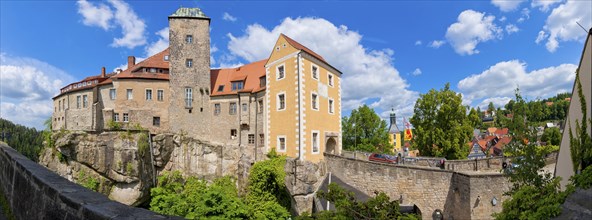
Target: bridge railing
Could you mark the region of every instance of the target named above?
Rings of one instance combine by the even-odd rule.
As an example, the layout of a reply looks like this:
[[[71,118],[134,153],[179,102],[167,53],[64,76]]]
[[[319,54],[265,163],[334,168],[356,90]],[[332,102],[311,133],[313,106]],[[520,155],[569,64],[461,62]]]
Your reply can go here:
[[[0,186],[13,214],[16,219],[179,219],[181,218],[160,215],[145,209],[132,207],[110,200],[102,194],[87,189],[79,185],[69,181],[25,157],[4,143],[0,143]]]

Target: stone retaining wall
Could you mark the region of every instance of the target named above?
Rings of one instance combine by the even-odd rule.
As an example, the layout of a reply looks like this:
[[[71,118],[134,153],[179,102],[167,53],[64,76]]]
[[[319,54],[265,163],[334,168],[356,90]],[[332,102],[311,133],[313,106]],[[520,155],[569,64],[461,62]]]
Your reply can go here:
[[[81,186],[71,182],[50,171],[44,167],[28,159],[4,143],[0,143],[0,185],[16,219],[179,219],[181,218],[160,215],[148,210],[132,207],[110,200],[102,194],[91,191]]]
[[[502,208],[501,204],[506,198],[502,194],[509,189],[510,184],[508,178],[500,173],[494,172],[473,172],[465,171],[461,172],[436,168],[417,166],[380,163],[329,154],[325,154],[328,171],[350,185],[371,196],[376,192],[380,191],[384,192],[392,199],[403,199],[402,204],[414,204],[420,209],[423,219],[431,219],[436,210],[440,210],[443,214],[445,219],[492,219],[491,214],[495,212],[500,212]],[[491,202],[494,197],[498,201],[495,206]]]

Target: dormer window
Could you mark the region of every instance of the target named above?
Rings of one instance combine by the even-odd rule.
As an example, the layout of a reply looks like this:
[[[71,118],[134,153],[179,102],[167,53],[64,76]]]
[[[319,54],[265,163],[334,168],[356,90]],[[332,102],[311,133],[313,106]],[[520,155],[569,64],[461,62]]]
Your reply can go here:
[[[190,43],[189,44],[193,42],[193,38],[192,35],[186,35],[186,43]]]
[[[262,88],[266,86],[266,77],[264,76],[262,77],[260,77],[260,87]]]
[[[232,91],[242,90],[244,85],[243,81],[234,81],[236,82],[232,82]]]
[[[186,67],[190,68],[194,65],[191,64],[193,64],[193,60],[191,59],[187,59],[186,62]]]
[[[150,72],[152,73],[156,73],[156,68],[150,68]]]
[[[219,86],[217,91],[220,92],[222,92],[224,89],[224,85],[221,85]]]
[[[169,55],[165,55],[164,57],[164,61],[169,61]]]

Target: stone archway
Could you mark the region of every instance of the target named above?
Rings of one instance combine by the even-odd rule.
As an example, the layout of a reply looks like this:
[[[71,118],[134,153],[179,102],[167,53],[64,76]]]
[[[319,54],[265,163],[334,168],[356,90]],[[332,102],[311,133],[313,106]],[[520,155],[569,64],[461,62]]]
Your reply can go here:
[[[335,137],[330,137],[328,138],[327,138],[325,150],[326,153],[334,154],[338,153],[336,151],[337,145],[337,141],[336,143]]]

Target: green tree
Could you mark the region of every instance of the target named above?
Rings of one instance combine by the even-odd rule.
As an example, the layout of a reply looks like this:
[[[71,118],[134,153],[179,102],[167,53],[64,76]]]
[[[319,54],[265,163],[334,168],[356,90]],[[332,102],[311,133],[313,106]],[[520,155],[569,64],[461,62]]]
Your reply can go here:
[[[471,108],[471,109],[468,116],[468,120],[470,121],[472,129],[473,128],[479,129],[483,127],[482,119],[479,116],[478,112],[473,108]]]
[[[163,214],[180,216],[190,219],[286,219],[290,217],[288,210],[290,206],[290,199],[284,183],[285,173],[283,169],[285,162],[285,157],[272,157],[271,159],[255,163],[250,172],[246,196],[239,196],[234,180],[230,177],[221,177],[210,183],[195,177],[184,179],[179,171],[171,172],[165,172],[158,179],[158,185],[151,190],[150,210]]]
[[[471,123],[467,117],[465,106],[462,105],[462,95],[451,90],[448,82],[444,88],[439,91],[433,89],[425,94],[421,94],[414,107],[414,114],[410,121],[414,127],[414,134],[413,143],[420,151],[420,155],[429,156],[444,157],[448,159],[455,159],[466,158],[469,150],[465,145],[470,139],[472,132],[472,128]]]
[[[487,108],[488,113],[492,115],[493,117],[493,113],[495,112],[495,107],[493,103],[494,102],[490,102],[488,105],[488,110]]]
[[[342,188],[338,185],[332,182],[328,187],[328,192],[319,191],[317,195],[331,202],[335,205],[335,210],[327,211],[323,211],[312,216],[317,219],[410,219],[420,219],[420,216],[405,214],[401,214],[398,201],[394,200],[393,201],[383,192],[377,192],[374,197],[370,198],[365,202],[361,202],[356,200],[353,193]]]
[[[552,127],[550,128],[545,129],[543,134],[541,137],[541,141],[547,143],[547,145],[559,145],[561,141],[561,133],[558,127]]]
[[[582,90],[582,86],[579,77],[579,73],[577,73],[576,78],[576,86],[581,107],[582,117],[581,121],[576,120],[576,127],[575,132],[576,136],[574,138],[574,133],[569,125],[566,127],[570,128],[569,131],[571,156],[575,173],[578,173],[585,169],[592,164],[592,138],[589,133],[588,125],[590,124],[592,127],[592,120],[587,119],[587,105],[585,97]]]
[[[0,141],[6,142],[9,146],[13,148],[31,160],[36,162],[38,161],[40,152],[43,147],[44,135],[45,133],[41,131],[38,131],[34,128],[29,128],[21,125],[15,124],[8,120],[0,118],[0,134],[4,134]],[[51,126],[51,117],[48,124],[46,120],[46,127],[47,125]],[[48,134],[50,134],[50,130],[47,130]]]
[[[386,121],[381,119],[375,112],[374,110],[364,104],[357,109],[352,110],[350,117],[342,117],[342,124],[343,144],[345,149],[350,150],[359,150],[371,152],[389,152],[393,150],[389,143],[388,129]]]

